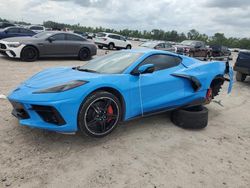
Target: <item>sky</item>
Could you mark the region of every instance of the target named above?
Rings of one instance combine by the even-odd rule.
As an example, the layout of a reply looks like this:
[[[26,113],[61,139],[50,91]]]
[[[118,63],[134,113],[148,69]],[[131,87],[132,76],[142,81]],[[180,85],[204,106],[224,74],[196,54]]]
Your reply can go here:
[[[250,0],[24,0],[0,0],[0,8],[1,6],[0,17],[2,18],[19,21],[25,21],[34,24],[40,24],[44,21],[50,20],[62,23],[75,24],[79,23],[84,26],[101,26],[106,28],[121,29],[134,29],[143,30],[162,29],[166,31],[173,30],[180,32],[187,32],[192,29],[195,29],[210,36],[217,32],[223,32],[228,37],[250,37]]]

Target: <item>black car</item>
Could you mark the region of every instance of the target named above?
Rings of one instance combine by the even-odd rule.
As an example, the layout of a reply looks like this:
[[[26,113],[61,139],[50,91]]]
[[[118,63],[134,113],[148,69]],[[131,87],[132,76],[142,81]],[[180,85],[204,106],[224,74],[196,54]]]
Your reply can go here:
[[[211,51],[211,56],[214,57],[220,57],[224,56],[229,57],[231,55],[231,51],[225,46],[219,45],[210,45]]]
[[[246,81],[245,80],[247,76],[250,76],[250,52],[245,51],[241,51],[238,56],[238,57],[234,66],[234,71],[238,72],[236,74],[236,80],[240,82]]]

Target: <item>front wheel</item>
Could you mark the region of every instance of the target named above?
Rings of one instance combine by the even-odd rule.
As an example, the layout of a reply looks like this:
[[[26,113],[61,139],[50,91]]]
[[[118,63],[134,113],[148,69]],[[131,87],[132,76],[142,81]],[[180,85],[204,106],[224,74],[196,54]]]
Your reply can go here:
[[[104,91],[99,91],[90,95],[86,100],[81,106],[78,115],[78,125],[80,132],[88,135],[94,137],[103,137],[111,133],[117,126],[121,118],[122,113],[121,106],[120,102],[116,96],[111,93]]]
[[[37,60],[38,56],[38,52],[35,48],[31,46],[28,46],[24,48],[21,53],[21,60],[24,61],[31,62]]]
[[[127,49],[131,49],[133,47],[131,45],[127,45],[126,48]]]

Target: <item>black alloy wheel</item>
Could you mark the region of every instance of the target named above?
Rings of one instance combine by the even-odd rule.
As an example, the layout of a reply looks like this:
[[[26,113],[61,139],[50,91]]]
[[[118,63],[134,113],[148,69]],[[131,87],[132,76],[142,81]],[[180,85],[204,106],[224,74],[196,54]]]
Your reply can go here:
[[[37,51],[34,47],[30,46],[28,46],[24,48],[21,53],[21,60],[24,61],[31,62],[37,60],[38,56],[38,52]]]
[[[102,137],[107,135],[113,131],[115,129],[121,118],[121,106],[119,101],[113,94],[103,91],[99,92],[98,92],[91,95],[82,106],[79,113],[78,120],[78,125],[80,129],[81,132],[85,133],[90,136],[97,137]]]

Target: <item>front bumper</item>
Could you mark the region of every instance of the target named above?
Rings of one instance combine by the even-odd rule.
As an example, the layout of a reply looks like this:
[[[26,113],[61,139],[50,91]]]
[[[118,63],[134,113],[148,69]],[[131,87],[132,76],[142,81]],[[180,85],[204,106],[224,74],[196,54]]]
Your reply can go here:
[[[44,129],[57,132],[68,133],[76,132],[78,129],[77,123],[78,111],[82,102],[86,96],[81,95],[77,93],[73,93],[68,95],[58,94],[35,94],[31,93],[35,90],[29,88],[25,86],[21,86],[14,91],[8,96],[8,100],[12,103],[13,109],[12,114],[19,119],[19,123],[22,125],[27,126],[34,128]],[[69,93],[74,91],[68,91]]]
[[[4,54],[12,58],[20,58],[22,49],[24,48],[22,47],[26,47],[24,46],[26,45],[22,44],[18,47],[15,48],[11,47],[8,46],[8,42],[4,41],[0,41],[0,53],[3,54]]]

